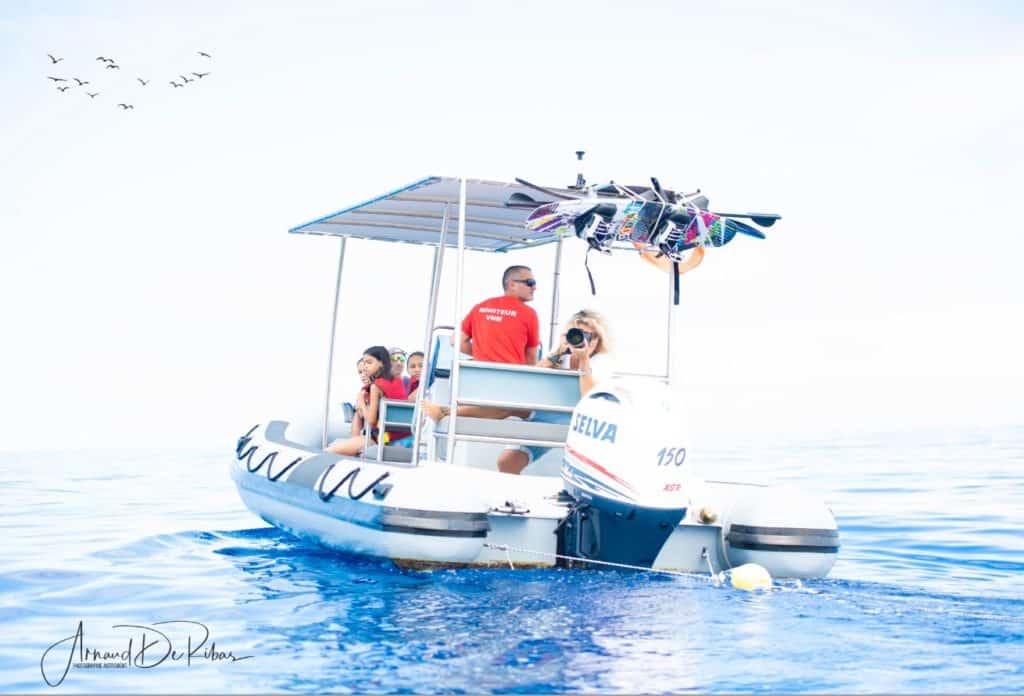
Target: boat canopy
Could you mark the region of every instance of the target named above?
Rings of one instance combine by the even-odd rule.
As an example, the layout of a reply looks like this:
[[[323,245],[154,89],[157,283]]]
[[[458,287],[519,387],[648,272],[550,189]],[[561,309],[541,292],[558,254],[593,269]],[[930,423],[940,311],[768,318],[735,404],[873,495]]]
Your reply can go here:
[[[455,247],[458,241],[456,232],[459,219],[460,178],[431,176],[394,191],[290,229],[289,233],[323,235],[436,246],[440,244],[443,222],[447,216],[449,227],[445,246]],[[478,251],[505,252],[543,245],[557,241],[561,234],[533,234],[525,228],[525,220],[535,207],[551,201],[553,197],[516,183],[466,179],[465,248]],[[568,190],[554,188],[555,193],[571,194]]]

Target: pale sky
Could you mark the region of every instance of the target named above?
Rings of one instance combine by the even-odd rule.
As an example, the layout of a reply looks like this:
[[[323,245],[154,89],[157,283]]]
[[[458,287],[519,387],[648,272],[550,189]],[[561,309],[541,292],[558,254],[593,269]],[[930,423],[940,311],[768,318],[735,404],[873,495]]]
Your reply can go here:
[[[588,180],[645,183],[652,174],[673,189],[705,191],[715,209],[768,210],[784,216],[764,240],[738,238],[684,278],[676,354],[694,435],[801,434],[1024,422],[1024,284],[1017,269],[1024,252],[1020,188],[1024,183],[1024,13],[1018,3],[744,2],[526,3],[387,2],[348,4],[5,2],[0,7],[3,102],[0,111],[0,323],[0,450],[133,446],[228,448],[249,425],[271,418],[319,418],[338,240],[287,235],[288,228],[432,174],[566,185],[575,179],[574,149],[585,149]],[[355,389],[353,363],[366,346],[380,343],[414,349],[422,343],[430,252],[356,241],[349,244],[335,357],[337,399]],[[590,305],[610,314],[627,367],[663,363],[666,280],[627,256],[593,260],[599,296],[589,298],[579,242],[566,245],[562,311]],[[467,304],[499,292],[499,271],[510,263],[532,263],[540,281],[537,305],[545,331],[549,320],[551,249],[524,255],[474,258],[467,279]],[[60,93],[46,75],[89,79],[95,100],[76,88]],[[168,80],[206,69],[210,76],[178,90]],[[117,58],[121,71],[100,68],[99,55]],[[449,287],[442,320],[454,317]],[[47,52],[65,59],[52,67]]]

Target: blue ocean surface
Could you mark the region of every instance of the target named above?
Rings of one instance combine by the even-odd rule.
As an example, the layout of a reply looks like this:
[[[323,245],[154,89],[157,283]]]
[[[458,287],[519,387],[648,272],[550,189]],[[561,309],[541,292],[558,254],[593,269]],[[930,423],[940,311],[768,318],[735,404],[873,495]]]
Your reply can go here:
[[[791,439],[707,442],[693,452],[694,471],[710,478],[795,484],[826,499],[840,524],[842,546],[838,562],[827,580],[777,582],[771,592],[748,593],[711,583],[709,577],[609,571],[476,569],[423,572],[397,569],[385,561],[344,557],[270,528],[243,507],[227,474],[234,442],[217,452],[88,452],[0,454],[0,523],[4,540],[0,563],[0,691],[46,693],[366,692],[383,693],[604,693],[711,692],[969,693],[1024,692],[1024,426],[837,437],[827,440]],[[95,668],[66,666],[79,661],[77,644],[102,653]],[[131,641],[136,665],[110,668]],[[167,645],[175,652],[159,663]]]

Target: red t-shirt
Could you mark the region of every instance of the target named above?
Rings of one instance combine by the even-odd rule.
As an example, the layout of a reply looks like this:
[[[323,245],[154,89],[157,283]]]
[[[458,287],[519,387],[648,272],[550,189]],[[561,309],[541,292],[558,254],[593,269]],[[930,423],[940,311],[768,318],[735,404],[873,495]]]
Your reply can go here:
[[[461,329],[464,335],[472,339],[472,355],[475,360],[491,362],[522,364],[526,363],[526,349],[540,346],[538,315],[534,310],[517,298],[505,295],[488,299],[474,306],[463,320]]]
[[[379,387],[383,393],[383,398],[394,400],[406,400],[409,395],[401,378],[395,378],[388,380],[381,378],[377,378],[373,383]],[[410,434],[408,430],[386,430],[390,442],[407,436]],[[364,403],[369,404],[369,385],[363,387],[364,395]],[[375,431],[380,430],[375,427]],[[378,437],[375,432],[374,437]]]

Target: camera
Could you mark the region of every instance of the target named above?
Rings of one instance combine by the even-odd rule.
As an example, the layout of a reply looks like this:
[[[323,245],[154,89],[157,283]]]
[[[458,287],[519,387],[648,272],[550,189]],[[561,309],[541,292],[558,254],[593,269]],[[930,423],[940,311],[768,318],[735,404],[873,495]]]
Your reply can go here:
[[[583,331],[575,327],[569,329],[566,334],[566,340],[570,346],[577,349],[583,347],[585,343],[585,339]]]

